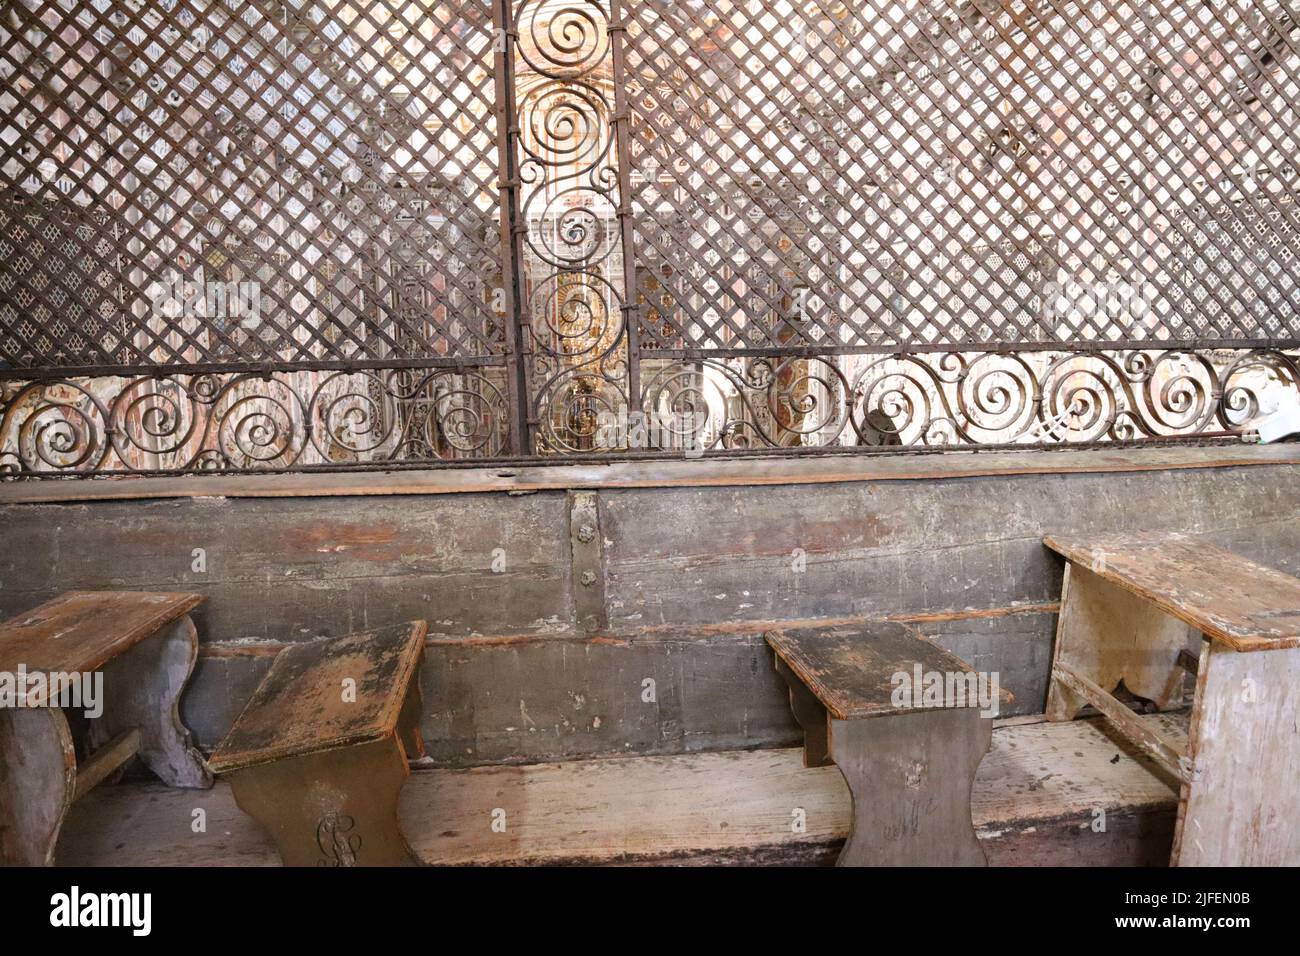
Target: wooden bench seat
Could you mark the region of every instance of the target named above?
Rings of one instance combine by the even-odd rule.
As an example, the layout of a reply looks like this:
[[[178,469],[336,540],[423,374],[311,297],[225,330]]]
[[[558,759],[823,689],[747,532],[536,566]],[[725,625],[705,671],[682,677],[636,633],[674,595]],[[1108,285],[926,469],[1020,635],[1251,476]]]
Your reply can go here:
[[[970,795],[975,773],[992,737],[992,713],[982,715],[978,694],[967,692],[967,677],[980,678],[965,663],[898,623],[880,622],[863,626],[773,630],[765,635],[775,654],[775,666],[789,686],[792,711],[805,732],[805,766],[835,764],[843,774],[853,797],[852,827],[838,865],[987,865],[971,824]],[[932,699],[925,699],[921,688],[911,694],[911,685],[937,674],[941,682]]]
[[[419,727],[421,704],[418,674],[426,631],[426,622],[419,621],[336,638],[308,642],[282,650],[209,764],[215,773],[229,776],[237,804],[271,832],[285,865],[330,866],[415,864],[416,860],[397,824],[397,795],[409,771],[408,762],[426,753]]]
[[[421,861],[438,866],[689,864],[789,865],[834,862],[850,829],[851,799],[842,774],[833,767],[806,770],[799,750],[765,749],[647,756],[614,756],[549,763],[413,770],[402,790],[398,815]],[[1026,716],[996,721],[990,749],[980,765],[971,799],[972,821],[991,866],[1130,866],[1158,864],[1169,857],[1178,795],[1140,754],[1096,719],[1051,724]],[[228,783],[220,779],[212,790],[201,793],[168,790],[148,781],[97,790],[72,810],[60,846],[60,860],[74,866],[269,866],[280,860],[265,831],[235,805]],[[1153,714],[1140,719],[1172,734],[1181,715]],[[208,831],[194,834],[187,825],[196,806],[205,809]],[[496,810],[509,824],[505,835],[486,825]],[[1098,807],[1105,809],[1105,830],[1096,828]],[[799,809],[805,826],[792,827],[793,809]]]
[[[1300,865],[1300,693],[1300,580],[1189,536],[1165,534],[1082,538],[1046,537],[1044,543],[1067,559],[1047,715],[1052,720],[1069,720],[1090,704],[1181,782],[1179,817],[1172,858],[1175,865]],[[1159,735],[1114,696],[1120,687],[1166,711],[1186,704],[1188,677],[1195,677],[1190,728],[1185,745]]]
[[[1212,640],[1240,652],[1284,649],[1300,646],[1300,579],[1213,545],[1182,535],[1169,535],[1082,539],[1047,536],[1044,543],[1075,564],[1125,589],[1193,627]]]
[[[69,592],[0,625],[0,672],[12,681],[19,674],[42,676],[18,706],[0,709],[0,863],[50,866],[64,817],[72,803],[137,756],[167,785],[190,788],[208,788],[213,782],[179,717],[179,701],[197,658],[197,633],[189,614],[204,598],[192,593],[108,592]],[[83,699],[62,707],[74,688],[81,697],[80,675],[102,684],[102,700],[94,701],[99,714],[87,715]]]

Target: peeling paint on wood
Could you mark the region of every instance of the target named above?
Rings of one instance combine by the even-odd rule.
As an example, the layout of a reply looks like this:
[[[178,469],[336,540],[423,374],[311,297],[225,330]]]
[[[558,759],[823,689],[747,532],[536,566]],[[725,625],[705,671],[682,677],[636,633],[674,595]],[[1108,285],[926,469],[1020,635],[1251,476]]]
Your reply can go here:
[[[1236,651],[1245,652],[1300,647],[1300,579],[1257,563],[1209,543],[1179,534],[1074,539],[1053,535],[1044,539],[1047,546],[1102,578],[1125,589]]]
[[[426,626],[423,620],[339,638],[294,645],[278,655],[221,747],[208,764],[215,773],[223,773],[334,748],[351,746],[393,736],[410,681],[420,662]]]

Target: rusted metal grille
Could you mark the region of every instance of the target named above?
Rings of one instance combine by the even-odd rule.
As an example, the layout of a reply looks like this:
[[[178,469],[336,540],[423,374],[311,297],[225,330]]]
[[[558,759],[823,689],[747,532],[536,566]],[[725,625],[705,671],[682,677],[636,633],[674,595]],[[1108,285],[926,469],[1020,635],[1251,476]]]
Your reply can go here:
[[[1175,344],[1210,340],[1270,342],[1300,333],[1296,268],[1296,31],[1286,6],[1267,2],[1164,3],[978,2],[674,2],[647,0],[627,5],[634,192],[642,293],[655,307],[642,332],[642,349],[943,348],[1040,344]],[[1090,289],[1123,286],[1134,301],[1086,314],[1058,300],[1064,283]]]
[[[1093,0],[457,0],[427,4],[387,0],[11,0],[0,13],[0,472],[24,476],[379,466],[507,456],[885,446],[1044,444],[1197,437],[1238,431],[1300,386],[1296,205],[1300,26],[1283,0]]]
[[[0,354],[11,368],[56,369],[328,364],[387,365],[400,361],[494,356],[504,352],[504,315],[493,311],[492,290],[501,287],[492,5],[488,0],[415,4],[386,0],[316,3],[173,0],[169,2],[15,2],[5,5],[0,67],[6,78],[0,121],[5,192],[0,210]]]

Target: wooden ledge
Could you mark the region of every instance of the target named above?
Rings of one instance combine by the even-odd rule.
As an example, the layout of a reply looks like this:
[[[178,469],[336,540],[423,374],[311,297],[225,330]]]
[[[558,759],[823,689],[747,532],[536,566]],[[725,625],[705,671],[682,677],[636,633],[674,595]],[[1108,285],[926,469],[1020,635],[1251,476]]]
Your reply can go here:
[[[1169,470],[1300,464],[1300,444],[1254,445],[1228,443],[1205,446],[1118,447],[1114,449],[1029,449],[1022,451],[949,451],[929,453],[835,454],[791,457],[758,456],[691,460],[665,459],[578,464],[524,464],[392,471],[49,480],[0,482],[0,504],[138,499],[306,497],[417,495],[500,492],[514,494],[577,489],[608,490],[647,488],[760,486],[896,480],[925,480],[1044,474],[1120,473]]]
[[[1001,607],[906,613],[883,617],[846,617],[786,619],[742,619],[703,624],[681,623],[640,625],[625,624],[605,631],[587,632],[572,626],[497,633],[452,633],[429,631],[424,642],[427,649],[456,647],[481,648],[565,643],[578,645],[630,647],[636,645],[709,643],[717,640],[760,641],[768,631],[796,628],[869,627],[885,622],[896,622],[909,625],[980,620],[1021,615],[1056,615],[1060,609],[1059,602],[1018,604]],[[200,645],[199,656],[211,658],[272,657],[303,642],[268,639],[207,640]]]

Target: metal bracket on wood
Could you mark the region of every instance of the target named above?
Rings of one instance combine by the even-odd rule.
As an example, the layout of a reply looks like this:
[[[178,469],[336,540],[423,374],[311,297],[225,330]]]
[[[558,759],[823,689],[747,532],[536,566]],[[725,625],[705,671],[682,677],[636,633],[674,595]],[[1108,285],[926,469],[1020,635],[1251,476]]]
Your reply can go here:
[[[608,627],[608,617],[605,601],[603,542],[599,520],[598,494],[591,492],[570,492],[568,497],[572,567],[572,584],[574,615],[577,627],[590,633]]]

